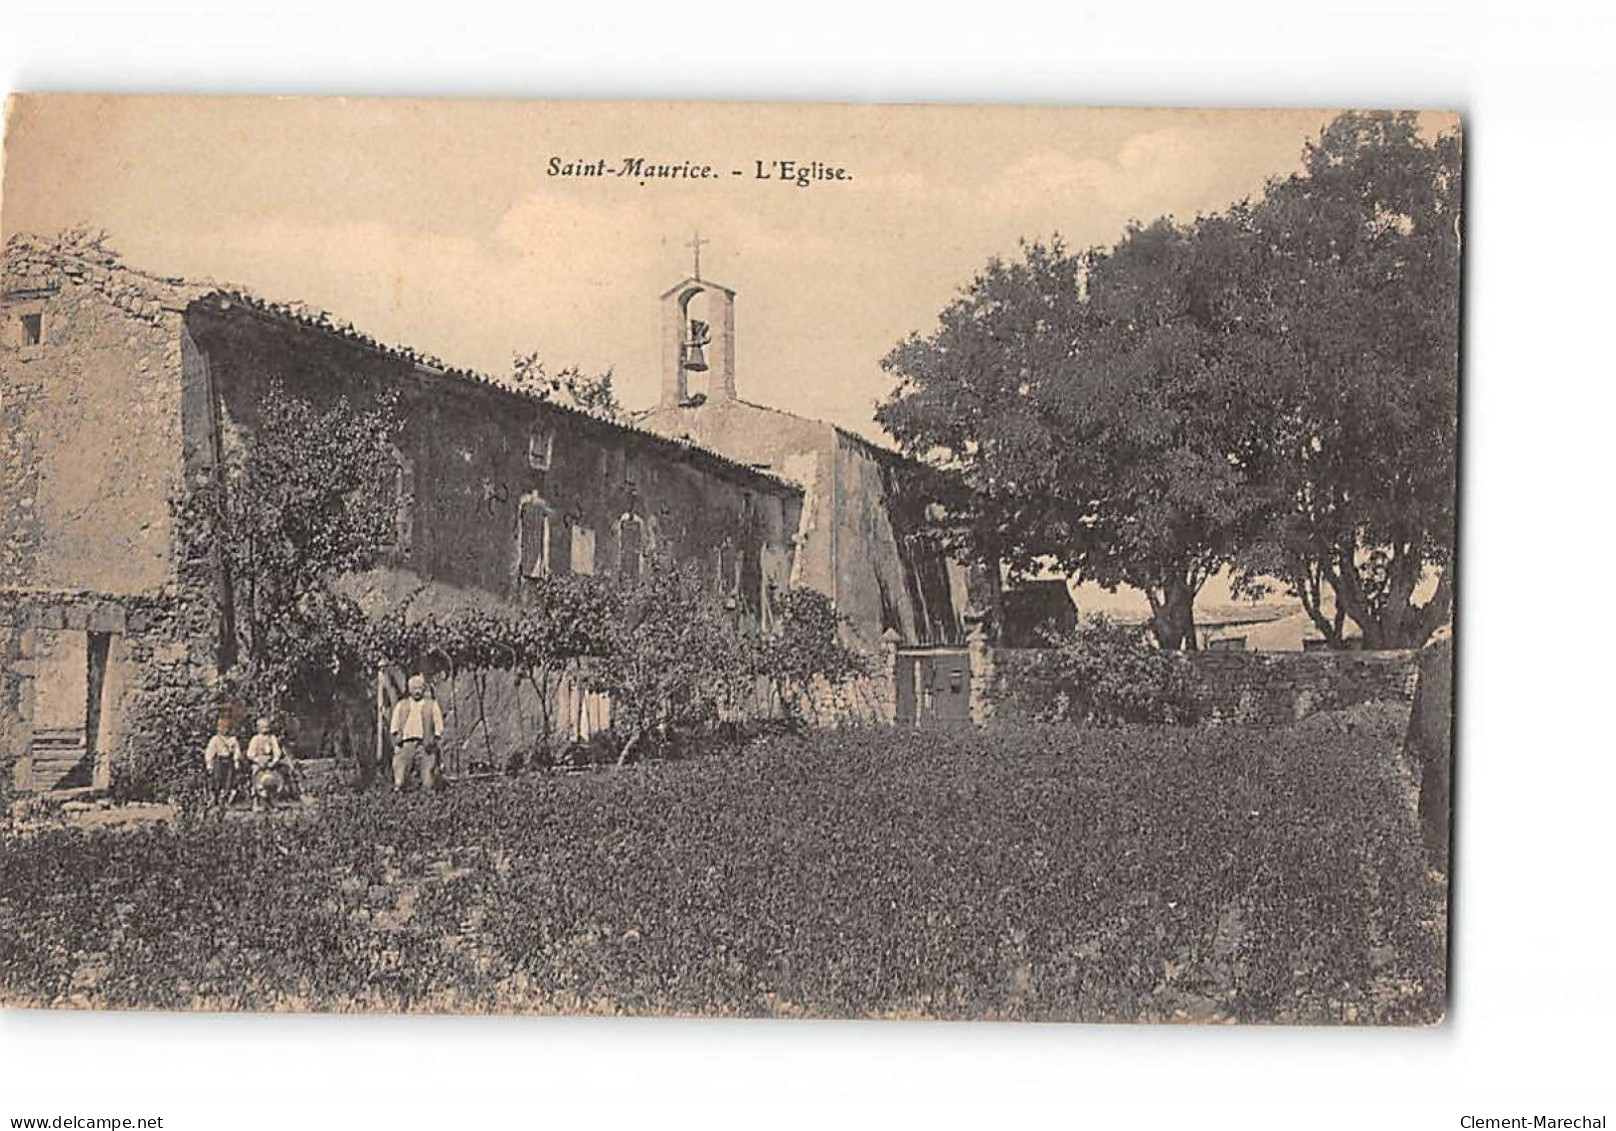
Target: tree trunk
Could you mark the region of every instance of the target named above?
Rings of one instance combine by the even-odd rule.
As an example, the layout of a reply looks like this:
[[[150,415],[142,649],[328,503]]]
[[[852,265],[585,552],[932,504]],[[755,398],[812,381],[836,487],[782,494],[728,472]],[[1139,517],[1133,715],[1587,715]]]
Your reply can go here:
[[[1176,617],[1182,641],[1182,650],[1190,652],[1199,651],[1199,642],[1196,630],[1194,611],[1194,600],[1197,590],[1186,582],[1177,590],[1176,605]]]
[[[1412,647],[1423,647],[1435,632],[1452,617],[1453,591],[1452,577],[1454,566],[1451,562],[1443,568],[1439,577],[1437,589],[1432,598],[1421,610],[1414,633]]]
[[[1159,591],[1152,589],[1145,590],[1152,612],[1151,631],[1159,647],[1165,651],[1194,651],[1198,649],[1193,608],[1195,590],[1184,577],[1174,576]]]
[[[621,751],[616,763],[617,768],[621,768],[626,765],[629,755],[641,737],[641,728],[636,728],[632,733]]]
[[[485,695],[486,673],[480,668],[474,675],[474,686],[477,698],[477,702],[479,723],[483,732],[487,762],[491,770],[495,764],[495,754],[485,708]]]
[[[996,532],[983,536],[983,560],[982,569],[987,590],[990,629],[989,633],[991,641],[996,644],[1001,643],[1004,626],[1004,597],[1001,576],[1002,566],[1001,562],[1002,544]]]
[[[1407,649],[1421,647],[1449,616],[1452,600],[1451,566],[1441,571],[1436,592],[1425,606],[1412,604],[1412,595],[1418,580],[1419,562],[1413,559],[1394,564],[1396,570],[1383,609],[1374,609],[1363,588],[1354,563],[1342,558],[1331,583],[1336,595],[1339,621],[1342,612],[1351,617],[1362,631],[1363,647],[1367,650]]]
[[[1342,634],[1344,629],[1345,613],[1342,603],[1338,597],[1333,618],[1325,616],[1322,601],[1324,581],[1322,568],[1310,563],[1289,581],[1291,590],[1300,600],[1310,619],[1323,637],[1328,647],[1338,649],[1344,647]]]

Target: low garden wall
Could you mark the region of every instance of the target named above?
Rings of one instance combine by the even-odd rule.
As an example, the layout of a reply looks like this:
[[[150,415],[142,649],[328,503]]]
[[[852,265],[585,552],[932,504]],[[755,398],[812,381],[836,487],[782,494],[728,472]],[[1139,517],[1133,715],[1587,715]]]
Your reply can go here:
[[[1320,711],[1344,708],[1367,702],[1411,700],[1415,688],[1416,674],[1412,651],[1377,652],[1312,652],[1290,653],[1234,652],[1200,652],[1185,657],[1193,672],[1196,698],[1208,721],[1260,726],[1281,726]]]
[[[1333,710],[1376,701],[1407,702],[1412,698],[1418,678],[1413,653],[1409,651],[1377,652],[1199,652],[1180,657],[1187,670],[1187,687],[1196,717],[1209,722],[1264,727],[1283,726],[1320,711]],[[1061,693],[1048,649],[1000,649],[989,652],[991,697],[997,716],[1024,716],[1036,713]]]

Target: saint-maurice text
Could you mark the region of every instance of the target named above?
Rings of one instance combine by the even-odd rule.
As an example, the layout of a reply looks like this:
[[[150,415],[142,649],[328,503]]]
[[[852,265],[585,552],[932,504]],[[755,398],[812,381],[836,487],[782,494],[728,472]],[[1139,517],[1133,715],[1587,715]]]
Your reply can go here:
[[[753,159],[747,167],[726,169],[721,166],[690,160],[672,162],[655,160],[642,156],[628,156],[616,161],[606,158],[572,159],[551,155],[547,168],[547,176],[569,178],[597,178],[614,177],[637,181],[642,185],[650,181],[695,181],[740,178],[804,187],[827,182],[848,182],[854,178],[845,166],[817,160]]]

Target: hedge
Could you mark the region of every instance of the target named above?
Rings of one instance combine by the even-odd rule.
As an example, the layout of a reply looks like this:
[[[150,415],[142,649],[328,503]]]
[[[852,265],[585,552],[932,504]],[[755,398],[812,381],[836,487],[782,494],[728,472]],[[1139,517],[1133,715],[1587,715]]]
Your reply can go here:
[[[364,794],[327,798],[316,815],[117,832],[56,829],[13,838],[0,856],[0,997],[17,1004],[296,1009],[474,1010],[1098,1020],[1433,1021],[1442,1011],[1445,912],[1395,767],[1396,721],[1270,731],[1171,727],[1028,727],[986,732],[842,731],[768,737],[739,755],[592,774],[473,783],[433,797]]]

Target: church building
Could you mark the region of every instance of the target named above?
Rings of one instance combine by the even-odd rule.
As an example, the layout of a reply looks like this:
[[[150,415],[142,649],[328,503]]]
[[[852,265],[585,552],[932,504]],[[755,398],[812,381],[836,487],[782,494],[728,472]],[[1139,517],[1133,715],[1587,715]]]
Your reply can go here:
[[[936,549],[924,531],[929,510],[937,505],[927,488],[932,472],[923,465],[834,425],[742,399],[736,368],[736,291],[700,275],[699,245],[694,272],[662,293],[661,397],[657,407],[637,418],[641,426],[802,486],[804,492],[792,566],[792,585],[806,585],[828,595],[846,620],[848,644],[871,651],[884,640],[904,646],[960,646],[964,641],[967,572]],[[705,320],[691,317],[698,298],[705,306]]]

